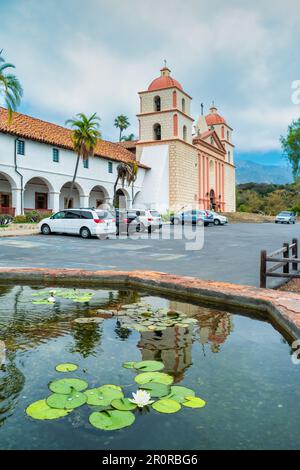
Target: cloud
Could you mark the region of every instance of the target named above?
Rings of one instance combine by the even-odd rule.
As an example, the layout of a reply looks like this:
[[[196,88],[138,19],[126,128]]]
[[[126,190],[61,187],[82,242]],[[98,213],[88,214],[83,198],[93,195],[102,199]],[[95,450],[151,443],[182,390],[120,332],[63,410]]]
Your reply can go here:
[[[254,1],[250,4],[236,0],[212,0],[208,3],[203,0],[177,0],[111,1],[93,0],[29,0],[25,2],[0,0],[3,4],[1,16],[0,44],[5,50],[7,58],[17,65],[17,72],[24,86],[25,94],[22,109],[42,118],[62,123],[77,112],[91,113],[95,111],[101,116],[103,133],[106,138],[116,139],[117,133],[113,126],[113,118],[122,112],[128,115],[132,124],[130,131],[137,132],[136,114],[139,106],[137,92],[145,88],[158,75],[163,59],[167,59],[173,74],[194,98],[192,112],[196,119],[202,101],[207,108],[213,98],[216,102],[220,112],[235,129],[234,138],[238,151],[279,149],[279,135],[284,133],[290,121],[298,116],[300,108],[291,104],[291,82],[300,78],[297,46],[300,36],[297,20],[300,10],[299,0],[289,0],[284,3],[276,0]]]

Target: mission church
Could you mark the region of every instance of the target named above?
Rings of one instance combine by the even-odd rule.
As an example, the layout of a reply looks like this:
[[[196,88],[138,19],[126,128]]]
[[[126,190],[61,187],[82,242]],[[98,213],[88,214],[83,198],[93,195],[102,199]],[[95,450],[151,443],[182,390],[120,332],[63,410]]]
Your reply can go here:
[[[162,212],[195,208],[229,212],[235,210],[235,181],[234,148],[232,141],[232,129],[213,104],[206,116],[202,113],[195,122],[191,114],[191,97],[177,80],[172,78],[170,68],[164,66],[159,77],[154,79],[145,91],[139,92],[140,108],[138,115],[139,135],[137,141],[116,143],[100,139],[96,145],[94,158],[81,163],[70,203],[71,207],[90,207],[111,206],[118,163],[136,161],[139,168],[136,182],[130,187],[118,185],[118,194],[123,197],[125,207],[144,207],[156,209]],[[8,114],[4,108],[0,108],[0,213],[21,214],[29,210],[57,211],[65,208],[76,159],[72,144],[72,133],[70,129],[16,112],[12,121],[8,123]]]

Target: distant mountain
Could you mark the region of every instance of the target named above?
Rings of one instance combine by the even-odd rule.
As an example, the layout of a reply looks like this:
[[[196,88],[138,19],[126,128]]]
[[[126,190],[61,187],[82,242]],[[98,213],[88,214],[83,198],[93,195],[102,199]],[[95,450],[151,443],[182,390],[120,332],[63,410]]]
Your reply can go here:
[[[246,160],[239,160],[235,163],[236,165],[236,176],[237,184],[252,182],[260,183],[279,184],[284,184],[291,183],[293,180],[291,170],[286,166],[278,165],[263,165],[259,164]]]

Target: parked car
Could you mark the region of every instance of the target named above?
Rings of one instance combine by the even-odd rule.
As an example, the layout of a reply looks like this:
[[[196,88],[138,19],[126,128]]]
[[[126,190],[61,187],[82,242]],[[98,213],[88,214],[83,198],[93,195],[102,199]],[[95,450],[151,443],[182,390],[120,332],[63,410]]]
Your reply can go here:
[[[147,229],[149,233],[153,231],[162,227],[162,222],[161,215],[155,210],[134,209],[126,210],[116,209],[116,216],[117,234],[122,233],[145,232]]]
[[[280,223],[295,224],[296,220],[296,215],[294,212],[290,211],[283,211],[278,214],[277,215],[275,219],[275,223]]]
[[[98,236],[102,238],[116,233],[116,226],[115,219],[112,213],[107,210],[88,209],[67,209],[56,213],[51,216],[44,219],[38,224],[39,229],[42,234],[47,235],[54,233],[64,233],[77,234],[84,238],[89,238],[92,236]]]
[[[207,226],[214,223],[213,215],[209,212],[211,211],[203,210],[192,210],[188,211],[180,212],[171,216],[170,219],[171,224],[175,225],[182,224],[198,224],[203,223],[205,227],[206,226]]]
[[[228,223],[228,218],[218,213],[211,211],[208,212],[213,215],[213,221],[214,225],[224,225]]]

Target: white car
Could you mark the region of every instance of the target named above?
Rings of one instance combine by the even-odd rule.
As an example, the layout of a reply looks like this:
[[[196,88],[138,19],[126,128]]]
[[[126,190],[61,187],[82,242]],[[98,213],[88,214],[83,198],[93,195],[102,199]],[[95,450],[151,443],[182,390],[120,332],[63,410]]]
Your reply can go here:
[[[160,213],[158,211],[151,209],[134,209],[137,215],[137,224],[139,224],[140,230],[141,231],[149,230],[147,231],[149,232],[153,231],[156,229],[161,229],[162,227],[162,221]]]
[[[213,221],[214,225],[224,225],[228,223],[228,218],[218,213],[211,211],[208,212],[213,215]]]
[[[63,233],[80,235],[83,238],[89,238],[92,236],[97,236],[100,238],[104,238],[109,235],[116,233],[116,225],[114,216],[107,210],[95,209],[66,209],[52,215],[52,216],[44,219],[37,225],[42,234],[47,235],[54,233]]]

